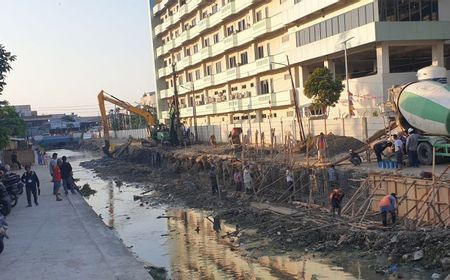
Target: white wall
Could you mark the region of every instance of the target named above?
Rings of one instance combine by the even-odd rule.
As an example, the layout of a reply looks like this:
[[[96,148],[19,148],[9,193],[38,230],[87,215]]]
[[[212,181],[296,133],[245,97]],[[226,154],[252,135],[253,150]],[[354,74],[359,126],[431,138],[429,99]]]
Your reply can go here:
[[[124,130],[114,131],[110,131],[110,134],[112,138],[121,139],[127,139],[130,137],[137,139],[146,139],[147,137],[147,129],[143,128],[145,129],[140,129]]]

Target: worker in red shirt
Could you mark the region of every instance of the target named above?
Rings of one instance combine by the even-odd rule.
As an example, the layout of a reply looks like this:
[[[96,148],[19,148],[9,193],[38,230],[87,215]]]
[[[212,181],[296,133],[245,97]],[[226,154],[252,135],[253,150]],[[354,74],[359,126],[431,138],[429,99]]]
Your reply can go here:
[[[391,219],[393,224],[395,224],[396,220],[397,202],[397,197],[396,193],[392,193],[389,195],[387,195],[382,198],[379,203],[379,206],[381,214],[383,226],[387,226],[387,214],[390,213],[391,215]]]
[[[59,192],[61,187],[61,182],[62,178],[61,171],[62,162],[61,159],[57,159],[57,163],[53,168],[53,172],[52,174],[53,180],[52,180],[54,184],[53,189],[53,193],[56,197],[57,202],[58,201],[61,201],[60,194]]]
[[[337,210],[337,213],[340,217],[341,215],[341,205],[344,195],[344,194],[343,190],[339,188],[335,188],[330,194],[329,199],[330,199],[332,214],[335,215]]]

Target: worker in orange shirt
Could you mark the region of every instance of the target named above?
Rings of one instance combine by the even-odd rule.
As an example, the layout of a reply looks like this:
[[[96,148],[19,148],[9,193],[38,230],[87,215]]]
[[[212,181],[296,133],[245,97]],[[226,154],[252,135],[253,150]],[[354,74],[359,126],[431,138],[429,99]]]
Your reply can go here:
[[[390,213],[391,215],[391,219],[393,224],[395,224],[396,220],[397,201],[397,197],[396,193],[392,193],[389,195],[387,195],[382,198],[379,203],[379,206],[381,214],[383,226],[387,226],[387,214]]]

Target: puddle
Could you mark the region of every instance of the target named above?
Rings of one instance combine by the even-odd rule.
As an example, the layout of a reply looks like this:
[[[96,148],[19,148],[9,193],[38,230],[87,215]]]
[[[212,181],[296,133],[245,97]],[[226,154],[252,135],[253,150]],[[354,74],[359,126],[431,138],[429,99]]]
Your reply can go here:
[[[343,261],[343,267],[334,266],[326,262],[315,259],[293,260],[285,256],[251,258],[251,251],[245,256],[246,252],[238,248],[246,241],[234,238],[222,237],[228,232],[232,232],[236,229],[232,225],[221,224],[222,229],[219,234],[214,231],[212,219],[206,212],[186,209],[173,209],[164,205],[140,206],[140,201],[133,201],[133,196],[142,194],[142,190],[132,184],[104,180],[98,177],[91,170],[78,166],[81,162],[93,159],[92,154],[88,153],[59,150],[59,155],[66,155],[73,166],[75,177],[80,179],[79,186],[88,183],[97,193],[85,199],[103,219],[106,225],[115,229],[120,237],[139,259],[158,267],[165,267],[168,271],[170,279],[300,279],[304,280],[323,279],[345,280],[356,279],[389,279],[385,276],[376,274],[368,268],[368,264],[361,264],[357,261]],[[405,279],[424,279],[422,275],[418,275],[414,272],[402,273]],[[157,218],[160,216],[170,216],[171,218]]]

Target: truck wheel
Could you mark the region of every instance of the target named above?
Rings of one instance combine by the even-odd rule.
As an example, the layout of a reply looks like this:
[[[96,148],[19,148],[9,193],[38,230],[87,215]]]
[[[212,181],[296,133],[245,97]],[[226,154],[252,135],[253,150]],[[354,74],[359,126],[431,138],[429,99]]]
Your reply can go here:
[[[417,151],[420,164],[425,165],[432,165],[433,161],[433,149],[430,143],[426,142],[421,142],[423,143],[419,143]]]

